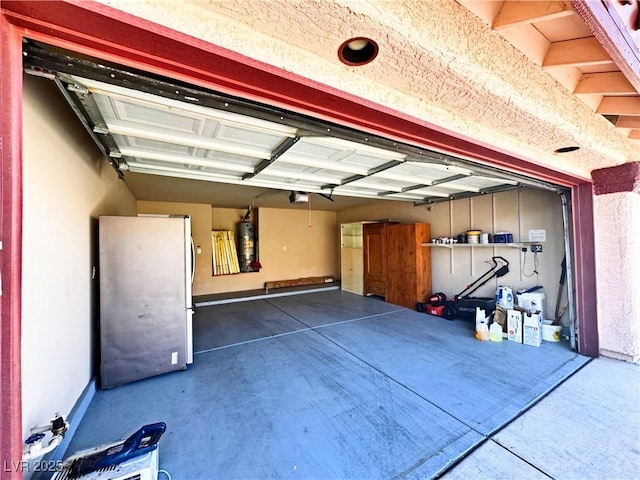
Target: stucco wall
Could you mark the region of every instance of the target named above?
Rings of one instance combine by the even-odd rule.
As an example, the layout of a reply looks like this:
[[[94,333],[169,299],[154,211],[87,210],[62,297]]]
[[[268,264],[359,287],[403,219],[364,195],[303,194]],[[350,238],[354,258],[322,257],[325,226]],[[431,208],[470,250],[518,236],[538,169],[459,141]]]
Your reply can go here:
[[[598,326],[600,354],[635,362],[640,360],[640,281],[640,220],[640,194],[631,192],[622,192],[594,196],[594,203],[598,297]]]
[[[97,278],[92,278],[92,268],[97,265],[97,217],[101,214],[136,214],[135,199],[101,155],[51,82],[27,75],[24,80],[23,115],[23,146],[24,178],[22,288],[22,375],[23,429],[26,440],[31,427],[48,423],[57,411],[67,416],[94,373],[97,365],[96,331],[99,299]]]
[[[279,0],[257,0],[246,2],[192,0],[180,2],[149,0],[98,0],[108,5],[249,57],[246,61],[257,60],[318,83],[324,89],[335,89],[358,98],[361,103],[370,103],[459,134],[560,171],[570,172],[588,179],[592,169],[635,160],[637,147],[613,131],[613,126],[594,115],[591,109],[460,4],[451,0],[429,0],[427,9],[414,1],[330,0],[299,1]],[[367,36],[379,44],[379,54],[372,63],[355,69],[338,61],[337,52],[342,42],[357,36]],[[555,148],[580,144],[581,150],[562,156],[554,155]]]

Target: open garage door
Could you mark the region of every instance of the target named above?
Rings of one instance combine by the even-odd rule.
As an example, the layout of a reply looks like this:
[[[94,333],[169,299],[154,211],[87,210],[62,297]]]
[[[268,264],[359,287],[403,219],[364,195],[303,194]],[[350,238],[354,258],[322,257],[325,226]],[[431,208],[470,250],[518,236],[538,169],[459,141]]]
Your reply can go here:
[[[39,45],[25,45],[25,69],[27,73],[50,78],[58,87],[102,152],[106,155],[121,178],[134,174],[209,181],[215,190],[226,191],[221,187],[250,188],[253,197],[281,191],[289,192],[291,204],[308,194],[317,194],[332,202],[336,197],[404,201],[420,206],[530,187],[558,193],[562,197],[565,248],[568,266],[568,284],[573,285],[571,250],[570,213],[567,188],[442,152],[411,145],[273,107],[114,65],[105,65],[96,60],[79,58],[67,52],[59,53]],[[568,296],[571,346],[576,349],[575,313],[572,294]]]
[[[318,194],[328,197],[338,196],[409,201],[419,205],[498,192],[528,186],[561,192],[566,190],[559,186],[491,168],[443,153],[399,143],[300,115],[145,74],[51,52],[36,46],[26,48],[25,68],[28,73],[47,76],[56,83],[102,151],[108,156],[120,176],[132,172],[204,180],[221,183]]]

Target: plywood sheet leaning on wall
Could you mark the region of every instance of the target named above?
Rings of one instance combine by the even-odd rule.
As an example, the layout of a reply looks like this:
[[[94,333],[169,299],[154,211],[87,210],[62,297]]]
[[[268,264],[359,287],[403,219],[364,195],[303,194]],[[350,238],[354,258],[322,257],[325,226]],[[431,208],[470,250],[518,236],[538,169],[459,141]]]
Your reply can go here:
[[[232,231],[212,231],[212,238],[213,260],[212,264],[213,270],[213,275],[222,275],[239,273],[239,262],[236,248],[235,233]]]

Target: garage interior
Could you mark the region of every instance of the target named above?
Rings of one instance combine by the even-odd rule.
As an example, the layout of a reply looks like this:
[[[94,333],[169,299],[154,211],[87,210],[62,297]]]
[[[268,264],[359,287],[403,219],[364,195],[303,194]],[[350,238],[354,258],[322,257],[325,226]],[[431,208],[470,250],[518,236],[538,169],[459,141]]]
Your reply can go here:
[[[566,246],[571,243],[563,214],[561,187],[423,149],[202,90],[178,91],[189,103],[156,94],[177,89],[170,81],[29,47],[25,59],[25,135],[42,141],[26,143],[25,168],[25,249],[39,252],[25,258],[25,295],[38,290],[43,301],[24,304],[26,316],[46,316],[47,296],[70,295],[67,284],[54,289],[50,279],[38,277],[38,265],[46,258],[64,270],[71,261],[97,268],[97,223],[95,215],[190,214],[193,238],[197,251],[193,286],[195,362],[187,370],[93,393],[66,453],[125,437],[142,424],[165,420],[170,428],[161,445],[160,466],[177,478],[318,477],[345,478],[381,476],[424,477],[440,474],[589,361],[575,351],[570,311],[566,309],[563,341],[535,347],[507,342],[495,344],[475,340],[472,320],[447,320],[384,301],[384,295],[365,296],[332,286],[313,285],[293,295],[253,298],[264,293],[264,282],[322,276],[345,280],[345,259],[362,258],[362,238],[356,233],[365,223],[429,224],[430,234],[423,249],[429,251],[431,292],[441,291],[452,297],[486,271],[491,257],[498,254],[510,261],[509,275],[489,282],[475,294],[493,298],[499,283],[518,289],[542,285],[547,295],[547,316],[559,299],[569,302],[566,290],[557,291]],[[234,231],[249,209],[257,231],[259,270],[231,275],[213,275],[212,229]],[[470,229],[512,233],[514,242],[478,246],[433,243],[433,239],[453,237]],[[77,337],[89,335],[94,363],[85,367],[93,379],[99,364],[96,321]],[[98,289],[93,275],[84,307],[97,319]],[[530,252],[529,231],[546,231],[541,255]],[[135,79],[141,90],[99,82],[106,78]],[[23,357],[26,371],[37,367],[35,358]],[[307,197],[301,205],[289,197],[296,192]],[[98,81],[70,73],[99,73]],[[55,255],[72,245],[73,258]],[[25,325],[25,339],[41,339]],[[43,249],[41,235],[43,230],[52,233]],[[25,403],[36,398],[25,384]],[[197,130],[208,134],[207,140],[189,133]],[[63,215],[73,227],[53,221]],[[225,108],[226,112],[206,106],[207,101]]]
[[[599,355],[638,362],[638,304],[636,190],[617,181],[637,186],[640,83],[636,2],[604,1],[511,2],[451,0],[415,6],[412,2],[335,1],[173,2],[114,0],[3,1],[0,10],[2,199],[2,292],[0,380],[2,451],[17,462],[33,427],[48,422],[57,411],[68,418],[70,431],[49,459],[129,435],[144,422],[165,420],[169,427],[161,442],[160,465],[175,476],[210,476],[199,471],[198,461],[221,476],[309,476],[357,477],[376,471],[399,477],[438,476],[472,449],[494,444],[491,432],[520,428],[520,414],[589,360]],[[197,263],[194,281],[196,360],[187,370],[100,391],[100,304],[98,216],[190,215]],[[499,283],[522,289],[541,284],[547,296],[547,317],[564,308],[562,341],[532,346],[476,341],[470,319],[448,321],[390,301],[393,293],[415,291],[393,283],[357,283],[365,227],[394,224],[429,228],[428,244],[414,249],[429,260],[429,290],[454,295],[483,274],[495,253],[509,261],[509,275],[486,283],[475,295],[493,296]],[[255,226],[256,258],[250,272],[216,275],[212,231],[233,231],[245,217]],[[595,360],[537,405],[553,399],[564,422],[553,442],[562,444],[587,372],[601,364]],[[444,243],[470,229],[513,233],[512,245],[470,246]],[[380,46],[372,62],[359,66],[344,48],[365,37]],[[68,67],[31,62],[33,44],[56,46],[46,53],[72,53]],[[330,285],[300,287],[265,291],[267,282],[310,277],[335,279]],[[109,123],[83,125],[65,97],[77,107],[103,106]],[[585,422],[580,437],[613,438],[590,428],[616,412],[600,394],[599,422]],[[75,66],[90,60],[125,73],[125,78],[93,76]],[[140,76],[170,87],[154,102],[157,90],[121,83]],[[575,262],[566,284],[575,297],[559,284],[563,254]],[[561,467],[571,475],[586,450],[582,443]],[[544,433],[535,425],[519,432],[524,449]],[[3,478],[29,478],[29,472],[3,470]],[[618,392],[606,370],[602,392]],[[600,453],[623,456],[626,452],[609,443]],[[530,231],[537,235],[543,252],[531,252]],[[554,396],[570,382],[578,396]],[[617,437],[623,429],[618,418],[608,422]],[[225,138],[206,137],[216,128]],[[516,377],[502,359],[514,364]]]
[[[419,148],[265,106],[132,71],[54,53],[34,46],[25,48],[25,70],[32,75],[52,78],[137,202],[137,214],[191,214],[197,261],[193,287],[194,297],[263,289],[268,282],[306,277],[323,276],[339,279],[351,268],[341,264],[349,253],[359,258],[363,247],[360,226],[368,222],[427,223],[430,228],[422,242],[429,247],[429,268],[433,267],[433,292],[441,291],[452,297],[480,275],[495,254],[506,258],[514,271],[503,279],[516,289],[547,285],[549,305],[555,305],[559,293],[569,305],[573,298],[555,289],[565,251],[571,246],[570,211],[561,207],[570,201],[568,189],[511,172],[502,171],[439,152]],[[210,232],[218,230],[235,232],[244,217],[256,230],[254,258],[262,266],[233,277],[216,275]],[[487,242],[487,251],[470,244],[442,243],[477,228],[489,233],[509,232],[511,241]],[[539,233],[545,254],[533,253],[530,248]],[[495,283],[479,291],[477,296],[494,296]],[[411,308],[431,291],[404,304]],[[568,305],[565,327],[571,323]],[[319,253],[312,256],[304,254],[306,249]],[[191,206],[162,205],[185,203]]]

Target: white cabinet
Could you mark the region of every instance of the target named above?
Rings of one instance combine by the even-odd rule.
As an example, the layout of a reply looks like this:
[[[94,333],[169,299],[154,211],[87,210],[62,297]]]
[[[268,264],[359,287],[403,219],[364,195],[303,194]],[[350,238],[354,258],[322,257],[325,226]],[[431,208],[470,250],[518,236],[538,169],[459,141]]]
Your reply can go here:
[[[341,289],[353,293],[363,295],[363,222],[352,222],[341,224]]]

